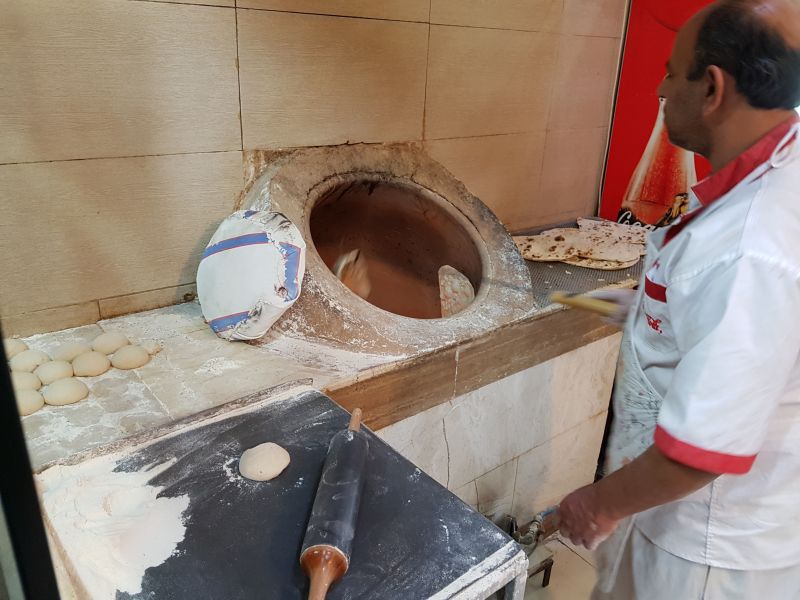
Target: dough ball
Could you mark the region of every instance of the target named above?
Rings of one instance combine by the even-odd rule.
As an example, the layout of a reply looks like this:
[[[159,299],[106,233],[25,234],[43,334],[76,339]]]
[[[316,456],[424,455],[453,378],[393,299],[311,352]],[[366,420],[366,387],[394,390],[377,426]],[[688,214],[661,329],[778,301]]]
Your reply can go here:
[[[87,396],[89,392],[88,387],[81,381],[72,377],[73,378],[61,379],[44,388],[43,393],[45,402],[50,405],[59,406],[75,403]]]
[[[119,369],[134,369],[142,366],[148,362],[150,357],[147,351],[143,348],[139,346],[128,345],[121,348],[114,353],[111,359],[112,365]]]
[[[9,360],[18,354],[28,349],[27,344],[19,339],[10,338],[3,341],[4,346],[7,357]]]
[[[57,360],[44,363],[34,370],[34,374],[41,380],[42,384],[47,385],[57,380],[73,376],[73,369],[70,363],[62,360]]]
[[[78,343],[70,343],[59,347],[53,354],[53,359],[56,360],[71,362],[80,355],[91,351],[90,347],[84,344]]]
[[[268,481],[278,476],[290,463],[290,456],[286,450],[280,446],[269,441],[244,451],[239,461],[239,472],[243,477],[256,481]]]
[[[32,372],[40,365],[50,360],[50,357],[45,353],[38,350],[24,350],[12,358],[9,363],[12,371]]]
[[[32,373],[26,372],[12,372],[11,375],[12,385],[15,391],[28,390],[38,390],[42,384],[38,376]]]
[[[96,351],[108,355],[112,354],[122,347],[129,344],[128,339],[120,333],[116,332],[108,332],[100,335],[92,341],[92,348]]]
[[[107,371],[111,367],[111,362],[105,354],[94,351],[90,351],[80,355],[72,361],[72,365],[75,376],[86,376],[90,377],[97,376]]]
[[[37,390],[21,390],[15,393],[18,410],[19,414],[23,416],[29,415],[37,411],[45,405],[43,396]]]

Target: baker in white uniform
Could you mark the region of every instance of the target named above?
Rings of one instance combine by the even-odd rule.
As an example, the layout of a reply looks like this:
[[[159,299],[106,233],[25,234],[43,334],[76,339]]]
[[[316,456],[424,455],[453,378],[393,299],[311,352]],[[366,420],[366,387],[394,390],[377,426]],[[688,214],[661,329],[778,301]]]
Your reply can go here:
[[[697,13],[678,34],[659,94],[665,101],[665,122],[672,142],[707,157],[713,174],[693,188],[690,210],[678,223],[650,235],[644,275],[638,290],[614,294],[627,316],[614,396],[615,416],[608,450],[610,475],[567,496],[560,505],[561,531],[575,543],[598,548],[599,573],[594,600],[800,599],[800,121],[793,107],[800,105],[800,0],[722,0]]]

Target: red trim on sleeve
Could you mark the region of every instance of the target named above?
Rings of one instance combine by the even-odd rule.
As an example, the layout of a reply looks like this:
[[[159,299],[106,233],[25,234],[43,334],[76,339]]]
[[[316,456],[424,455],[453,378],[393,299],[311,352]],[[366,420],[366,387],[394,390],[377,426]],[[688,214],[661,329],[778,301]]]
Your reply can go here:
[[[669,458],[680,463],[700,470],[718,474],[745,474],[750,470],[756,458],[756,455],[748,456],[735,455],[720,453],[703,449],[684,442],[675,438],[659,425],[655,429],[654,441],[659,450]]]
[[[666,303],[667,301],[667,289],[666,287],[655,283],[645,276],[645,294],[652,299]]]

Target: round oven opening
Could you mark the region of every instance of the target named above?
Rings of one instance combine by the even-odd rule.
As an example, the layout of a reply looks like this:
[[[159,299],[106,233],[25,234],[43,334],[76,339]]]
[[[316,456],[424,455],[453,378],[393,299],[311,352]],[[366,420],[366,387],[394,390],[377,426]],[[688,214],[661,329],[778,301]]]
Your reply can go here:
[[[468,228],[472,225],[450,204],[427,189],[404,182],[371,181],[364,178],[336,184],[325,192],[315,204],[310,216],[310,230],[316,250],[325,263],[350,289],[381,309],[403,316],[422,319],[442,318],[442,301],[440,296],[439,269],[447,264],[467,278],[476,296],[483,276],[481,255]],[[457,284],[461,304],[468,285],[464,282]]]

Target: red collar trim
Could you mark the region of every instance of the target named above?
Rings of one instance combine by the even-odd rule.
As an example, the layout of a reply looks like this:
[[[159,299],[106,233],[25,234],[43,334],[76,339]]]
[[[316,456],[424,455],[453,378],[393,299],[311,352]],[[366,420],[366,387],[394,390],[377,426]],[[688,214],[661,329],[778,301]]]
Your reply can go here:
[[[748,149],[718,171],[710,175],[692,188],[700,203],[705,206],[725,195],[743,180],[759,166],[769,160],[778,145],[794,125],[800,121],[800,115],[795,115],[773,129]]]

